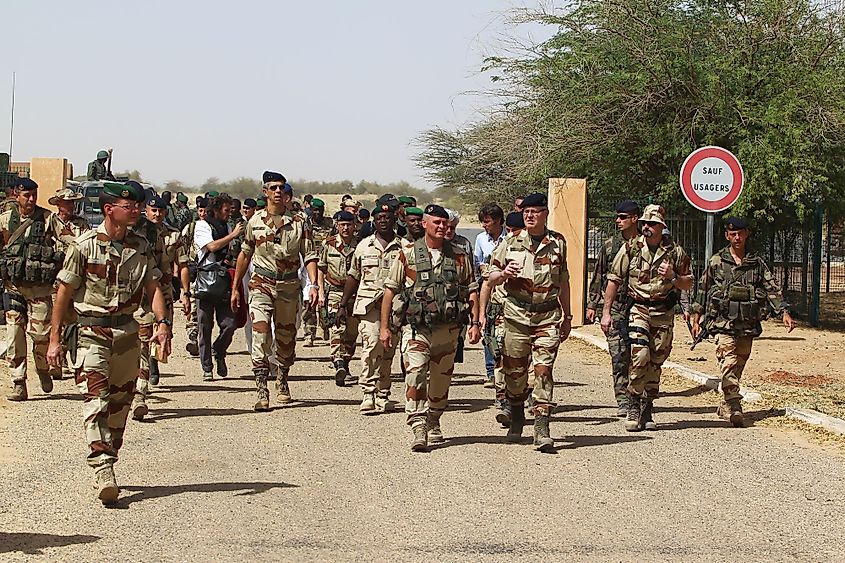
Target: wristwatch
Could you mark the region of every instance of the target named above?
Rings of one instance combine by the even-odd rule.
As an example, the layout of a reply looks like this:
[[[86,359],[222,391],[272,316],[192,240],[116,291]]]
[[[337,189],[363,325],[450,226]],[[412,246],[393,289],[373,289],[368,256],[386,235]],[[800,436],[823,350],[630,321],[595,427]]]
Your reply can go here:
[[[189,291],[183,291],[183,293],[186,297],[190,298],[192,297],[192,293]]]
[[[570,314],[568,315],[564,315],[564,320],[573,320],[574,316]]]
[[[168,319],[161,319],[156,321],[155,322],[156,325],[163,324],[167,325],[168,327],[172,329],[173,323]]]
[[[481,327],[481,322],[476,320],[477,321],[472,321],[470,325],[471,326],[477,327]]]

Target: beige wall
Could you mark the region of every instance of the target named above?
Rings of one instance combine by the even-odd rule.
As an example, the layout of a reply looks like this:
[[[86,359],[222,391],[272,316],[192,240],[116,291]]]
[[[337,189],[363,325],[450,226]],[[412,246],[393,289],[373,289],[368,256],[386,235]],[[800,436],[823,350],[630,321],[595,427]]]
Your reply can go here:
[[[38,184],[39,188],[39,199],[38,204],[43,207],[55,210],[55,207],[48,204],[48,199],[58,191],[66,186],[67,180],[68,166],[67,159],[63,158],[33,158],[30,165],[30,178]]]
[[[549,228],[562,234],[567,241],[567,265],[570,276],[571,296],[571,306],[573,317],[573,327],[584,325],[586,272],[587,262],[586,250],[587,214],[587,188],[585,179],[571,179],[551,178],[549,182]]]

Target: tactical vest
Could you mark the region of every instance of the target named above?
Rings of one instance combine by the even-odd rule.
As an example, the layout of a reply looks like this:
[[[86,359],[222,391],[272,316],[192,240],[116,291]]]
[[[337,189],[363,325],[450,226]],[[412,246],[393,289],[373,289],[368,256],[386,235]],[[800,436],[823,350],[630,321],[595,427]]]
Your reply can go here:
[[[749,323],[758,323],[762,320],[761,301],[758,297],[756,287],[760,281],[759,268],[743,268],[742,264],[737,266],[722,258],[720,266],[723,282],[713,287],[709,297],[707,314],[713,318],[722,317],[732,322]]]
[[[414,285],[404,290],[404,300],[407,305],[405,316],[407,323],[414,328],[456,324],[466,324],[468,317],[468,292],[466,287],[462,287],[459,282],[454,252],[450,243],[445,240],[442,249],[443,256],[439,274],[435,272],[429,251],[424,238],[415,242],[413,247],[416,275]]]
[[[5,280],[13,284],[23,284],[48,285],[54,282],[63,264],[65,256],[64,252],[56,251],[54,241],[48,239],[46,225],[46,211],[42,208],[36,208],[30,221],[26,234],[13,238],[22,223],[18,210],[14,208],[11,213],[9,231],[12,236],[9,243],[4,250],[0,267],[0,275]]]

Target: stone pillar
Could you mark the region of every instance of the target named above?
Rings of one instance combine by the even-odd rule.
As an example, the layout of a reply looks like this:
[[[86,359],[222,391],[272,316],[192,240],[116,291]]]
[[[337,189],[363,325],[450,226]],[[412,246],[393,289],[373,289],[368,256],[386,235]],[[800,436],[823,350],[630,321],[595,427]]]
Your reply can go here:
[[[64,188],[67,184],[68,163],[66,158],[33,158],[30,167],[30,178],[38,184],[39,188],[39,196],[38,205],[55,211],[55,207],[48,204],[48,199],[54,195],[57,191]]]
[[[587,251],[587,187],[585,179],[551,178],[549,182],[549,228],[563,235],[567,244],[567,267],[570,275],[571,303],[573,317],[572,326],[577,327],[585,323]]]

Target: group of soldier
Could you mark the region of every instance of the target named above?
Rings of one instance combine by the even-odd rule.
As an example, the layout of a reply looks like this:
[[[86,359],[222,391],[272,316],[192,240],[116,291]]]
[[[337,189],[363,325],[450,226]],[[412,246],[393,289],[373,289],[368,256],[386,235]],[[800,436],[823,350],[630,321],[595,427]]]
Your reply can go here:
[[[527,401],[533,415],[533,445],[541,452],[556,451],[548,423],[555,406],[553,368],[560,344],[570,334],[572,319],[565,239],[547,226],[549,211],[546,195],[537,192],[520,199],[505,220],[501,212],[481,214],[490,243],[489,254],[476,260],[470,242],[455,233],[458,214],[433,203],[420,210],[411,197],[381,196],[368,214],[349,197],[331,219],[325,216],[325,203],[314,197],[297,206],[292,187],[281,173],[263,172],[261,201],[245,199],[236,224],[214,239],[213,251],[230,247],[223,257],[234,269],[226,299],[213,305],[247,313],[251,329],[250,354],[257,395],[254,411],[270,411],[269,381],[274,377],[278,403],[293,401],[288,376],[296,358],[296,332],[301,321],[309,345],[321,324],[328,337],[335,382],[339,386],[359,383],[362,415],[385,413],[391,409],[391,366],[398,347],[404,374],[405,410],[413,452],[445,441],[441,418],[446,409],[454,365],[464,343],[484,342],[496,372],[489,384],[496,389],[497,420],[507,428],[506,440],[517,443],[522,439]],[[202,251],[186,233],[213,210],[232,203],[226,194],[209,193],[199,202],[194,220],[182,226],[167,220],[169,202],[135,182],[104,181],[99,203],[105,220],[93,230],[71,212],[79,195],[63,189],[49,200],[59,210],[55,214],[37,206],[37,184],[20,177],[9,208],[0,214],[9,348],[7,355],[14,387],[10,400],[26,400],[26,332],[32,337],[36,369],[42,389],[49,393],[63,366],[70,366],[84,399],[84,425],[98,498],[105,504],[116,502],[119,491],[113,471],[129,414],[141,419],[148,411],[146,397],[159,376],[158,363],[169,356],[176,294],[188,319],[198,309],[190,265]],[[626,201],[617,206],[617,234],[602,246],[591,283],[587,317],[593,323],[601,306],[601,326],[608,338],[618,409],[628,431],[657,429],[652,403],[658,395],[662,365],[671,350],[675,307],[680,292],[694,287],[688,255],[666,234],[663,208]],[[724,223],[728,245],[708,262],[692,312],[692,332],[717,335],[717,355],[722,369],[724,400],[718,413],[740,427],[743,423],[738,384],[767,301],[791,331],[794,325],[766,263],[748,246],[748,224],[732,217]],[[362,346],[359,376],[350,365],[359,338]],[[218,355],[218,377],[228,374]],[[211,379],[210,366],[203,365],[204,378]]]

